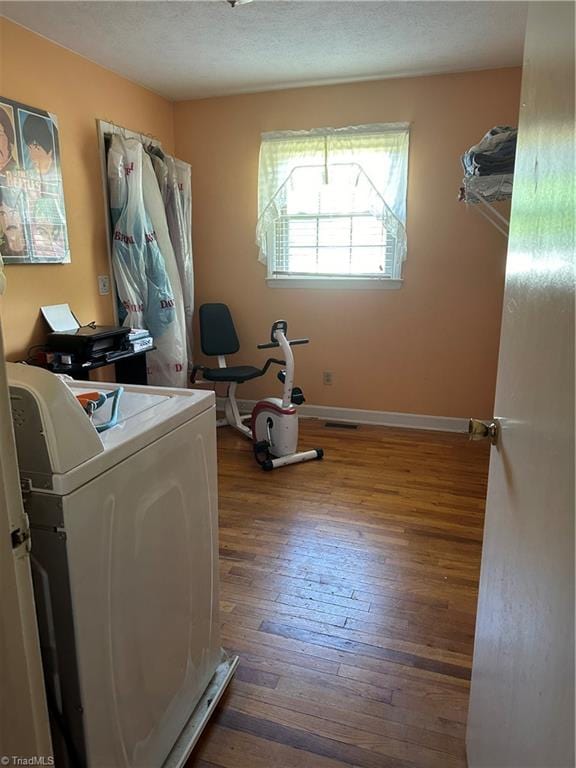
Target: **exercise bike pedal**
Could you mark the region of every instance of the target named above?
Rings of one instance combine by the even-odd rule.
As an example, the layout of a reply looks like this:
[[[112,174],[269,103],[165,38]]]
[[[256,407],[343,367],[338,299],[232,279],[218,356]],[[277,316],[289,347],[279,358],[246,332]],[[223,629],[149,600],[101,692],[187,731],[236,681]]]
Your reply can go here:
[[[253,443],[253,450],[254,456],[258,464],[262,467],[266,469],[270,469],[274,467],[266,467],[267,464],[270,463],[270,451],[269,453],[270,444],[267,440],[264,440]]]
[[[295,405],[300,405],[305,402],[305,398],[302,389],[299,387],[293,387],[291,398],[291,403]]]

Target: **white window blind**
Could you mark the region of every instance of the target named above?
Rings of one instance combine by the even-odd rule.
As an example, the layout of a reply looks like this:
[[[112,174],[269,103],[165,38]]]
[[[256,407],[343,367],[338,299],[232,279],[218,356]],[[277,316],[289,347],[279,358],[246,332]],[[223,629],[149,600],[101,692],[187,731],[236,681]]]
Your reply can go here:
[[[401,265],[406,253],[405,221],[408,150],[408,126],[404,124],[363,126],[343,129],[322,129],[306,132],[287,132],[263,134],[260,154],[259,177],[259,216],[257,234],[261,261],[268,263],[268,276],[272,279],[298,278],[303,279],[334,278],[391,280],[401,278]]]

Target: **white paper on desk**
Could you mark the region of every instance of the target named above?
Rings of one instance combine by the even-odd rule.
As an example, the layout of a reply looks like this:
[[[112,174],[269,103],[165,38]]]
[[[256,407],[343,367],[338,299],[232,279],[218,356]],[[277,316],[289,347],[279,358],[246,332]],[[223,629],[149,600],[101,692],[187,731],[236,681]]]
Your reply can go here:
[[[41,307],[41,311],[43,315],[53,332],[63,332],[77,329],[80,327],[78,322],[71,310],[69,304],[64,304],[45,306]]]

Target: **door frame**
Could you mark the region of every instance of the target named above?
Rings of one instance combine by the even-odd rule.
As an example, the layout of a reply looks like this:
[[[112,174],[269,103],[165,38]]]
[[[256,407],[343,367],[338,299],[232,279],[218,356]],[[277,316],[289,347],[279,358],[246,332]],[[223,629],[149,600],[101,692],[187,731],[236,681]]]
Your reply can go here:
[[[12,534],[18,529],[26,534],[28,527],[21,495],[5,360],[1,318],[0,313],[0,577],[2,608],[0,615],[0,678],[2,689],[0,700],[0,756],[3,765],[17,764],[15,757],[33,757],[44,758],[44,765],[52,764],[52,750],[31,574],[29,544],[27,540],[15,547]]]

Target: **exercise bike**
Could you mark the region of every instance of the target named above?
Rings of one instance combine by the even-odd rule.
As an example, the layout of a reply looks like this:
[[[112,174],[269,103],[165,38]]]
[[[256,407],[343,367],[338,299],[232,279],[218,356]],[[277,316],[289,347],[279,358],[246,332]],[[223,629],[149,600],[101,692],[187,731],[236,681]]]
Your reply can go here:
[[[292,346],[310,343],[308,339],[287,340],[287,321],[279,320],[272,325],[270,342],[257,345],[259,349],[281,348],[286,368],[278,372],[278,378],[283,384],[283,398],[266,398],[256,403],[251,415],[251,428],[255,458],[264,471],[268,471],[283,466],[323,458],[324,452],[321,448],[301,452],[297,452],[298,436],[298,418],[297,407],[305,401],[302,390],[294,385],[294,360]]]

